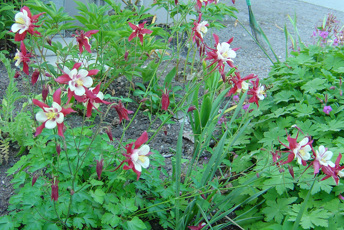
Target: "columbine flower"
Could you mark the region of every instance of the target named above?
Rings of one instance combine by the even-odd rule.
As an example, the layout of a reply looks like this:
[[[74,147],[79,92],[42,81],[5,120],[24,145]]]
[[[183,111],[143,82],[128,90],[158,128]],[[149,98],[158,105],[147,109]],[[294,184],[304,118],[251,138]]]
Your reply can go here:
[[[320,147],[319,145],[319,150],[320,151],[316,150],[315,155],[316,157],[314,161],[313,162],[314,170],[314,174],[316,174],[318,173],[320,168],[323,167],[335,167],[335,164],[331,161],[332,155],[333,157],[333,152],[329,151],[326,150],[329,150],[322,145]]]
[[[251,81],[251,82],[253,85],[253,87],[249,89],[248,93],[247,94],[253,96],[249,99],[249,103],[256,103],[257,107],[259,107],[259,103],[258,102],[259,100],[263,100],[265,97],[265,87],[260,85],[259,84],[259,78],[257,78],[256,81]]]
[[[15,16],[15,22],[11,27],[11,31],[17,34],[15,36],[15,41],[21,41],[25,39],[27,32],[28,32],[33,35],[35,34],[40,35],[42,35],[38,32],[33,29],[40,26],[32,24],[38,22],[38,17],[45,13],[41,13],[37,15],[32,15],[28,7],[24,6],[25,7],[22,7],[20,12],[18,12]]]
[[[322,168],[323,172],[327,175],[325,177],[320,180],[325,180],[331,177],[333,177],[337,185],[338,185],[340,176],[341,177],[344,177],[344,170],[343,172],[344,166],[340,166],[340,161],[343,155],[339,154],[335,162],[335,166],[333,167],[324,167]]]
[[[144,22],[138,25],[135,25],[129,22],[128,23],[129,25],[133,30],[132,34],[129,36],[128,41],[131,41],[133,38],[138,37],[139,37],[142,46],[143,44],[143,36],[146,34],[150,34],[154,31],[147,29],[144,28],[146,21],[144,21]]]
[[[323,111],[325,114],[329,115],[329,114],[332,110],[331,106],[324,106]]]
[[[77,42],[78,42],[80,54],[83,52],[83,46],[90,54],[91,52],[89,41],[89,38],[90,36],[99,32],[99,30],[91,30],[85,33],[84,31],[76,31],[76,35],[71,35],[74,37],[75,37]]]
[[[63,75],[54,80],[61,84],[67,84],[69,85],[68,92],[68,96],[69,100],[71,99],[73,95],[82,96],[85,94],[87,88],[92,86],[93,82],[92,78],[89,76],[95,75],[100,71],[95,69],[87,71],[83,69],[79,70],[81,63],[77,63],[73,66],[72,70],[65,70]]]
[[[54,178],[51,185],[51,200],[58,201],[59,194],[58,193],[58,182],[59,182],[54,176]]]
[[[30,61],[31,54],[27,52],[25,45],[23,41],[21,41],[21,43],[20,47],[21,51],[17,50],[17,52],[14,58],[14,60],[16,60],[15,66],[19,67],[20,63],[23,63],[23,72],[27,74],[28,76],[29,72],[29,68],[27,63]]]
[[[162,110],[167,111],[170,103],[169,96],[169,92],[170,94],[171,90],[167,90],[166,87],[162,95],[161,102]]]
[[[198,22],[194,21],[194,28],[193,26],[192,30],[194,34],[193,37],[193,42],[194,42],[199,39],[200,40],[203,42],[203,37],[207,32],[207,26],[209,26],[208,22],[206,21],[201,22],[201,20],[202,14],[200,13],[198,18]]]
[[[237,48],[233,49],[230,48],[230,44],[233,40],[233,38],[229,39],[229,41],[227,42],[219,43],[219,39],[218,35],[214,34],[213,34],[215,41],[215,45],[216,49],[209,49],[212,50],[207,52],[207,56],[205,60],[211,60],[213,61],[208,67],[212,66],[213,64],[217,63],[216,69],[217,67],[223,78],[224,80],[224,70],[225,64],[223,63],[227,63],[230,67],[234,68],[233,62],[232,58],[233,60],[236,56],[236,52],[234,51],[238,50]]]
[[[31,84],[34,85],[37,81],[39,77],[40,73],[39,69],[36,69],[33,73],[31,77]]]
[[[288,142],[288,146],[279,141],[282,145],[288,149],[289,149],[289,153],[287,161],[282,162],[282,164],[290,163],[290,162],[296,158],[298,163],[304,165],[304,167],[307,163],[305,162],[311,158],[310,151],[312,150],[310,144],[311,146],[312,140],[309,139],[311,138],[306,137],[302,139],[298,144],[297,140],[299,133],[298,131],[296,138],[292,138],[288,133],[287,136]]]
[[[229,82],[233,84],[233,86],[230,90],[226,96],[231,96],[232,94],[239,93],[242,91],[244,91],[248,90],[249,86],[249,84],[245,81],[252,79],[257,78],[257,75],[251,74],[243,78],[242,79],[239,72],[235,72],[235,76],[234,74],[229,80]]]
[[[111,107],[115,108],[118,114],[120,121],[121,123],[122,119],[125,119],[129,121],[129,119],[128,114],[132,114],[133,112],[134,111],[127,110],[123,105],[121,101],[119,101],[117,105]]]
[[[32,100],[33,103],[43,109],[43,111],[39,111],[36,115],[36,120],[43,123],[41,126],[37,127],[35,136],[39,135],[42,131],[45,128],[50,129],[54,129],[57,125],[58,131],[58,135],[62,137],[65,135],[63,135],[63,131],[64,123],[63,125],[65,115],[67,115],[72,112],[76,112],[73,109],[69,108],[65,108],[61,107],[61,90],[59,87],[53,95],[53,100],[52,107],[50,107],[44,103],[35,99]]]
[[[100,112],[98,109],[100,103],[106,104],[110,104],[112,103],[103,100],[104,96],[102,92],[100,92],[100,84],[94,88],[86,89],[86,93],[82,97],[75,95],[74,96],[77,101],[81,102],[87,107],[87,111],[86,116],[89,117],[92,115],[92,110],[95,109]]]
[[[127,158],[114,170],[117,170],[125,161],[128,165],[123,165],[123,169],[126,170],[132,169],[137,175],[137,180],[139,180],[141,174],[142,168],[148,168],[149,166],[149,160],[148,155],[152,154],[150,151],[150,147],[147,145],[143,145],[143,143],[147,142],[148,138],[148,135],[146,131],[135,141],[135,143],[128,144],[125,148],[127,150],[127,154],[122,154]],[[134,149],[132,148],[133,146],[134,144]]]

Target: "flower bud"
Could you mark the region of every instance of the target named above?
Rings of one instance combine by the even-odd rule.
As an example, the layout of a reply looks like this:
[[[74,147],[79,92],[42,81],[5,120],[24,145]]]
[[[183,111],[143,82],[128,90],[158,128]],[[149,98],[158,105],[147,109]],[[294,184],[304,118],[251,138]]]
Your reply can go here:
[[[37,68],[33,73],[31,77],[31,82],[33,86],[37,81],[40,74],[40,72]]]
[[[58,155],[59,156],[61,152],[61,148],[60,144],[56,144],[56,151]]]
[[[196,110],[196,106],[192,105],[194,106],[191,106],[189,107],[187,112],[189,112],[187,113],[194,111],[192,110]]]
[[[45,76],[50,78],[54,77],[48,73],[45,73]]]
[[[288,168],[289,172],[293,179],[294,179],[294,174],[293,167],[289,165],[288,164]]]
[[[332,86],[328,89],[333,90],[337,87],[333,86]]]
[[[59,196],[58,193],[58,183],[59,181],[55,178],[54,178],[51,185],[51,200],[57,201]]]
[[[148,100],[148,98],[145,98],[141,99],[139,103],[143,103]]]
[[[32,179],[32,185],[33,187],[36,182],[39,176],[37,175],[39,174],[34,174],[34,175]]]
[[[125,61],[128,61],[128,51],[126,51],[124,57]]]
[[[170,43],[173,39],[173,37],[171,37],[168,39],[168,43]]]
[[[46,40],[50,47],[51,45],[52,47],[52,40],[48,37],[47,36]]]
[[[105,131],[108,136],[108,138],[111,140],[109,141],[113,141],[113,136],[111,131],[111,127],[109,126],[105,128]]]
[[[99,180],[101,180],[101,176],[103,168],[104,163],[104,159],[99,160],[101,161],[96,160],[97,164],[96,166],[96,170],[98,177]]]
[[[20,75],[20,71],[16,71],[15,75],[14,76],[15,79],[19,77]]]
[[[45,103],[47,96],[49,92],[49,87],[47,84],[43,86],[42,93],[42,98]]]

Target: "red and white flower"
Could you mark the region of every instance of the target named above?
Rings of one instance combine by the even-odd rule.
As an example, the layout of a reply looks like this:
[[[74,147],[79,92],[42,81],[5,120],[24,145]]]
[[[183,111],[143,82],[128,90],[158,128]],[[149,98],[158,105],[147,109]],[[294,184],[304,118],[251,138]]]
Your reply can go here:
[[[39,111],[36,115],[36,120],[43,123],[42,124],[41,126],[37,127],[35,135],[36,136],[40,134],[44,128],[50,129],[54,129],[57,126],[59,136],[63,137],[64,117],[70,113],[75,112],[73,109],[69,108],[63,108],[61,105],[61,88],[57,89],[53,95],[53,102],[51,107],[50,107],[44,103],[35,99],[32,100],[33,104],[34,104],[40,107],[44,111]]]
[[[258,102],[259,100],[263,100],[265,97],[265,87],[260,85],[259,82],[259,78],[257,78],[256,81],[251,81],[251,82],[253,86],[254,87],[250,88],[247,94],[253,96],[249,99],[249,103],[256,103],[257,107],[259,107],[259,103]]]
[[[69,101],[73,95],[80,96],[81,96],[85,95],[86,91],[86,89],[92,86],[93,82],[92,78],[89,76],[95,75],[100,71],[95,69],[89,71],[82,69],[79,70],[81,63],[76,63],[71,70],[66,69],[63,75],[54,80],[61,84],[68,84],[69,88],[68,89],[68,95]]]
[[[20,12],[18,12],[15,16],[15,22],[11,27],[11,31],[17,34],[15,36],[15,41],[21,41],[25,39],[27,32],[28,32],[33,35],[35,34],[40,35],[42,35],[38,32],[33,29],[40,26],[32,24],[38,22],[38,18],[45,13],[41,13],[36,15],[32,15],[28,7],[24,6],[25,7],[22,7]]]
[[[198,22],[194,21],[194,26],[192,30],[194,34],[193,37],[193,42],[197,42],[195,41],[199,39],[203,42],[203,36],[207,33],[208,29],[207,26],[209,26],[208,22],[206,21],[201,21],[202,14],[200,13],[198,18]]]
[[[230,96],[236,93],[241,93],[241,91],[247,91],[249,87],[249,84],[245,81],[250,80],[258,77],[256,76],[258,75],[251,74],[243,78],[242,79],[239,72],[235,72],[235,75],[231,76],[231,77],[229,80],[229,82],[233,84],[233,86],[228,93],[227,96]]]
[[[15,66],[19,67],[20,63],[23,63],[23,72],[27,74],[28,76],[29,72],[29,68],[28,63],[30,60],[31,54],[27,52],[25,45],[23,41],[21,41],[21,43],[20,47],[21,51],[20,52],[17,48],[17,52],[14,58],[14,60],[16,60]]]
[[[139,180],[142,170],[142,168],[148,168],[150,163],[148,156],[153,153],[150,152],[150,147],[147,145],[143,145],[144,143],[148,141],[148,135],[146,131],[135,141],[135,143],[128,144],[125,148],[127,150],[127,154],[122,154],[127,158],[114,170],[117,170],[125,161],[128,165],[123,165],[123,169],[126,170],[132,169],[137,175],[137,180]],[[134,148],[133,150],[133,146],[134,144]]]

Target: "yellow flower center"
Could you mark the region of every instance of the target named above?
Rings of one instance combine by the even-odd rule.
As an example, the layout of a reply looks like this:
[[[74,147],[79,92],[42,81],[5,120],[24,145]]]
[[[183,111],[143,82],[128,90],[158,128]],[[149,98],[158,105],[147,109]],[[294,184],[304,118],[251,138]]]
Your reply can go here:
[[[200,30],[202,33],[206,33],[207,32],[207,28],[204,26],[202,26]]]
[[[138,159],[143,163],[146,161],[145,156],[141,155],[139,155]]]
[[[306,154],[305,150],[302,149],[299,151],[301,156],[304,157]]]
[[[25,25],[23,24],[25,24],[25,20],[21,17],[17,19],[16,22],[16,23],[21,24]]]
[[[222,56],[225,58],[226,58],[230,55],[228,55],[228,51],[227,51],[223,53],[222,52]]]
[[[321,161],[324,163],[328,162],[325,160],[327,159],[322,158]]]
[[[76,79],[76,84],[79,86],[83,86],[83,81],[79,79],[77,81]]]
[[[52,120],[56,118],[57,115],[58,114],[52,111],[51,111],[47,113],[46,114],[47,118],[50,120]]]

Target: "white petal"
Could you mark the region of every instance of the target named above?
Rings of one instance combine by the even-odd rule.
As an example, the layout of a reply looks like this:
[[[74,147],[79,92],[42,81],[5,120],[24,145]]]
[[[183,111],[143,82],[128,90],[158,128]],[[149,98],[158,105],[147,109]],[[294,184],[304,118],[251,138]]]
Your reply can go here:
[[[142,171],[142,169],[141,164],[137,162],[133,162],[134,164],[135,169],[140,172]]]
[[[302,140],[302,141],[298,144],[302,146],[307,144],[308,142],[308,137],[307,137],[303,139]]]
[[[23,26],[23,25],[16,23],[14,23],[11,27],[11,31],[15,33],[24,27]]]
[[[147,155],[149,153],[150,149],[151,148],[147,145],[142,145],[138,150],[138,155]]]
[[[320,146],[319,147],[319,154],[322,155],[324,154],[326,150],[324,146],[322,145]]]
[[[93,79],[90,77],[86,77],[82,79],[83,83],[84,86],[88,88],[88,87],[92,86],[93,82]]]
[[[131,158],[133,162],[137,162],[139,157],[138,152],[137,150],[134,150],[131,156]]]
[[[46,112],[40,111],[36,114],[35,118],[36,116],[36,120],[43,123],[44,122],[48,119],[45,113]]]
[[[329,161],[327,162],[330,167],[335,167],[335,164],[331,161]]]
[[[59,124],[63,122],[64,120],[64,114],[62,113],[58,113],[58,114],[55,121]]]
[[[330,151],[326,151],[326,152],[325,156],[324,156],[326,160],[330,160],[332,158],[333,154],[334,153]]]
[[[47,120],[47,122],[45,124],[45,128],[50,129],[51,129],[55,128],[57,124],[56,125],[56,121],[51,120]]]
[[[57,109],[57,112],[59,112],[63,109],[62,108],[58,103],[54,102],[52,104],[52,108]]]
[[[228,51],[228,55],[231,59],[236,57],[236,52],[233,50],[231,49]]]
[[[143,158],[144,159],[143,162],[140,160],[138,161],[140,165],[144,168],[148,168],[150,163],[150,161],[148,157],[146,156],[142,156],[139,158]]]
[[[77,69],[73,69],[67,74],[69,75],[71,79],[75,79],[78,72]]]
[[[85,88],[83,86],[79,86],[75,88],[74,93],[78,96],[83,96],[85,93]]]
[[[88,75],[88,71],[83,69],[79,70],[78,74],[82,77],[86,77]]]

